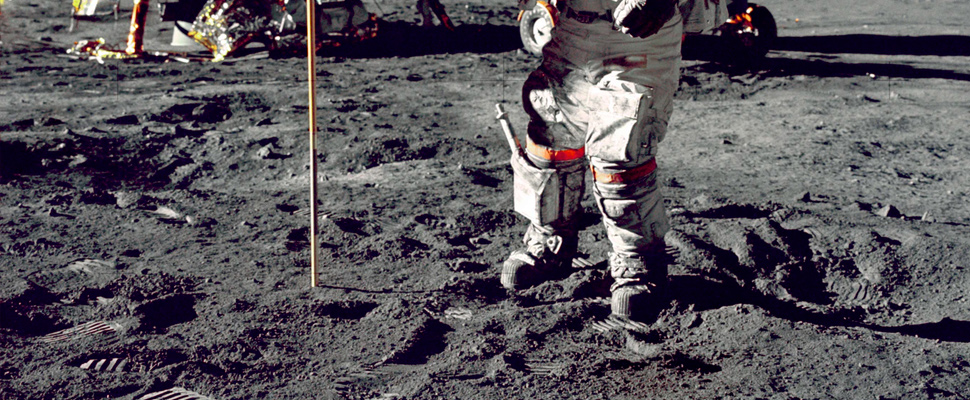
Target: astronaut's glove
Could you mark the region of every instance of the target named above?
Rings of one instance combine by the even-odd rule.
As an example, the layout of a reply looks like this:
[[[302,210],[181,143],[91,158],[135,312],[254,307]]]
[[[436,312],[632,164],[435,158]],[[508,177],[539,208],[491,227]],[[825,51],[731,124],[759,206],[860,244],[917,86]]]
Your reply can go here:
[[[644,38],[656,33],[672,18],[676,11],[677,0],[620,0],[616,8],[613,12],[614,29],[634,37]]]

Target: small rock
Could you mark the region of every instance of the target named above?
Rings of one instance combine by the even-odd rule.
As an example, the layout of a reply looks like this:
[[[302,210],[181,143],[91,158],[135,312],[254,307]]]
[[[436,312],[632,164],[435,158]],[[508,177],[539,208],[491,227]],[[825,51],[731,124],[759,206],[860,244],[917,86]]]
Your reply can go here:
[[[256,153],[259,158],[264,159],[268,159],[275,158],[273,157],[275,153],[273,149],[273,145],[272,144],[261,147]]]
[[[876,214],[883,217],[896,218],[900,217],[902,215],[900,211],[895,207],[891,205],[887,205],[876,211]]]
[[[204,129],[193,129],[185,127],[181,125],[175,125],[172,129],[173,133],[177,136],[198,137],[206,133],[208,131]]]
[[[68,166],[72,168],[77,167],[87,162],[88,158],[82,154],[77,154],[72,157],[71,156],[71,160],[68,165]]]
[[[716,202],[713,198],[706,194],[702,194],[690,200],[690,204],[697,207],[702,208],[709,208],[714,206]]]
[[[450,268],[452,271],[466,273],[475,273],[482,272],[488,269],[489,265],[476,262],[468,261],[460,261],[451,265]],[[454,279],[456,279],[459,277],[455,276]]]
[[[637,335],[627,334],[626,339],[625,348],[642,357],[651,358],[657,357],[663,349],[663,343],[654,343],[645,340],[641,340]]]
[[[207,103],[199,106],[192,111],[192,115],[195,119],[197,121],[205,123],[217,123],[225,121],[232,117],[232,113],[228,105],[217,103]]]
[[[258,158],[263,159],[285,159],[293,156],[291,153],[283,153],[277,152],[274,144],[270,143],[260,148],[256,153]]]
[[[129,192],[124,191],[114,192],[114,194],[116,201],[116,205],[120,208],[124,209],[139,205],[145,198],[145,196],[139,193]]]
[[[120,125],[136,125],[140,123],[138,116],[134,115],[126,115],[118,117],[114,118],[111,118],[105,121],[106,123]]]
[[[872,209],[872,207],[870,204],[864,203],[860,201],[854,201],[846,207],[846,209],[854,211],[868,211]]]
[[[687,214],[687,210],[685,208],[681,207],[674,207],[669,210],[668,214],[673,217],[682,215]]]
[[[87,188],[82,191],[79,199],[82,203],[87,204],[109,205],[115,203],[115,197],[103,189]]]
[[[185,220],[188,226],[197,227],[208,227],[216,225],[217,221],[211,218],[205,217],[200,217],[186,216]]]
[[[137,249],[129,249],[122,252],[121,255],[125,257],[130,257],[135,258],[139,257],[142,253],[142,251]]]
[[[695,328],[699,326],[703,323],[703,319],[700,313],[695,312],[688,318],[684,320],[683,327],[685,329],[691,329]]]
[[[64,124],[64,121],[60,120],[60,119],[52,117],[46,117],[41,119],[41,120],[36,122],[38,125],[48,127],[53,126],[60,125]]]
[[[476,246],[480,246],[487,245],[493,243],[486,237],[476,237],[474,238],[468,239],[470,243]]]
[[[184,218],[182,214],[175,210],[171,208],[163,206],[156,206],[156,209],[152,212],[157,215],[159,219],[163,220],[172,221],[177,221],[181,222]]]
[[[16,121],[10,124],[17,129],[20,130],[26,129],[32,126],[35,126],[36,122],[33,118],[27,118],[29,119],[24,119]]]
[[[64,214],[57,211],[56,208],[52,207],[53,208],[50,208],[47,214],[51,217],[61,217],[69,219],[75,219],[75,217],[71,215],[67,214]]]
[[[796,198],[796,200],[802,202],[810,202],[812,201],[812,197],[810,192],[806,191],[799,194]]]

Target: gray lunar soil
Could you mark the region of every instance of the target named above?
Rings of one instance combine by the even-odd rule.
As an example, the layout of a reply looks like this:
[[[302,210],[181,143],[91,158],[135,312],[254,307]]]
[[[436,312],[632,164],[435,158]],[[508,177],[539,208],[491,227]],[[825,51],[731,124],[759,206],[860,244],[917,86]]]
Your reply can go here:
[[[970,2],[959,0],[763,1],[777,19],[779,39],[764,61],[745,67],[726,61],[715,36],[688,37],[674,117],[657,161],[673,229],[666,239],[672,251],[671,304],[647,333],[605,328],[601,321],[609,313],[605,232],[590,194],[585,199],[580,258],[569,275],[512,296],[497,281],[502,260],[519,243],[527,222],[513,212],[509,152],[495,116],[495,103],[503,103],[520,135],[526,126],[518,90],[539,59],[520,50],[515,3],[474,0],[443,3],[459,29],[422,28],[414,4],[401,0],[367,4],[382,17],[381,36],[358,45],[322,50],[318,58],[320,286],[310,289],[307,58],[251,55],[218,63],[74,59],[64,52],[76,41],[101,37],[117,45],[125,40],[131,3],[121,2],[121,20],[83,21],[70,32],[70,1],[5,0],[0,21],[0,399],[284,399],[965,399],[970,397],[970,80]],[[153,7],[146,36],[146,50],[171,50],[172,24],[160,22]]]

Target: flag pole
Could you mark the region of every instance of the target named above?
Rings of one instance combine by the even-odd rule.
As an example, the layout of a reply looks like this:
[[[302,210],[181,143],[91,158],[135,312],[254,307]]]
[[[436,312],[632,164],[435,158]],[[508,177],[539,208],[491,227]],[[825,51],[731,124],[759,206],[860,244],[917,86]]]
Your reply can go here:
[[[315,0],[306,0],[307,30],[308,78],[309,94],[309,102],[308,106],[309,116],[310,182],[310,214],[311,218],[309,231],[310,249],[310,260],[311,288],[317,287],[318,269],[318,253],[317,226],[318,220],[317,197],[317,161],[316,138],[317,129],[316,112],[316,70],[315,55],[316,51]]]

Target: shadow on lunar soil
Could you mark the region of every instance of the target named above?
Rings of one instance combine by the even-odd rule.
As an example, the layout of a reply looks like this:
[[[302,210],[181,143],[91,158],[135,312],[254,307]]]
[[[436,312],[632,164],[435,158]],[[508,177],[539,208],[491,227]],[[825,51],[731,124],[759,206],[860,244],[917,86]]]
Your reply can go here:
[[[467,53],[503,53],[521,48],[518,27],[509,25],[460,25],[452,32],[439,28],[426,28],[405,22],[398,21],[382,23],[380,33],[377,37],[352,46],[324,51],[322,55],[355,58],[406,57],[436,54]]]
[[[695,311],[708,310],[738,304],[749,304],[762,308],[777,317],[793,321],[803,322],[826,327],[838,326],[863,328],[882,333],[894,333],[924,339],[965,343],[970,342],[970,321],[956,320],[946,317],[937,322],[896,326],[883,326],[858,321],[864,316],[853,310],[845,310],[830,312],[819,312],[800,306],[794,302],[775,298],[727,283],[721,283],[694,276],[673,276],[670,285],[678,287],[674,292],[680,294],[673,299],[683,305],[692,305]]]
[[[779,37],[772,48],[778,50],[823,53],[844,53],[894,55],[949,56],[970,56],[970,37],[953,35],[915,36],[897,36],[862,34],[796,37]]]
[[[836,54],[910,55],[923,56],[970,56],[970,37],[958,36],[936,36],[914,37],[874,35],[858,35],[799,37],[779,37],[772,47],[772,51],[783,51],[813,53],[802,58],[793,58],[770,53],[764,60],[747,60],[739,58],[738,53],[729,46],[722,37],[707,35],[687,36],[683,46],[684,60],[705,61],[716,63],[709,67],[735,74],[744,74],[758,70],[763,77],[779,77],[801,75],[825,78],[836,77],[874,76],[910,79],[926,79],[933,78],[966,81],[970,81],[970,74],[952,70],[918,67],[890,61],[884,63],[862,62],[857,63],[840,61]]]

